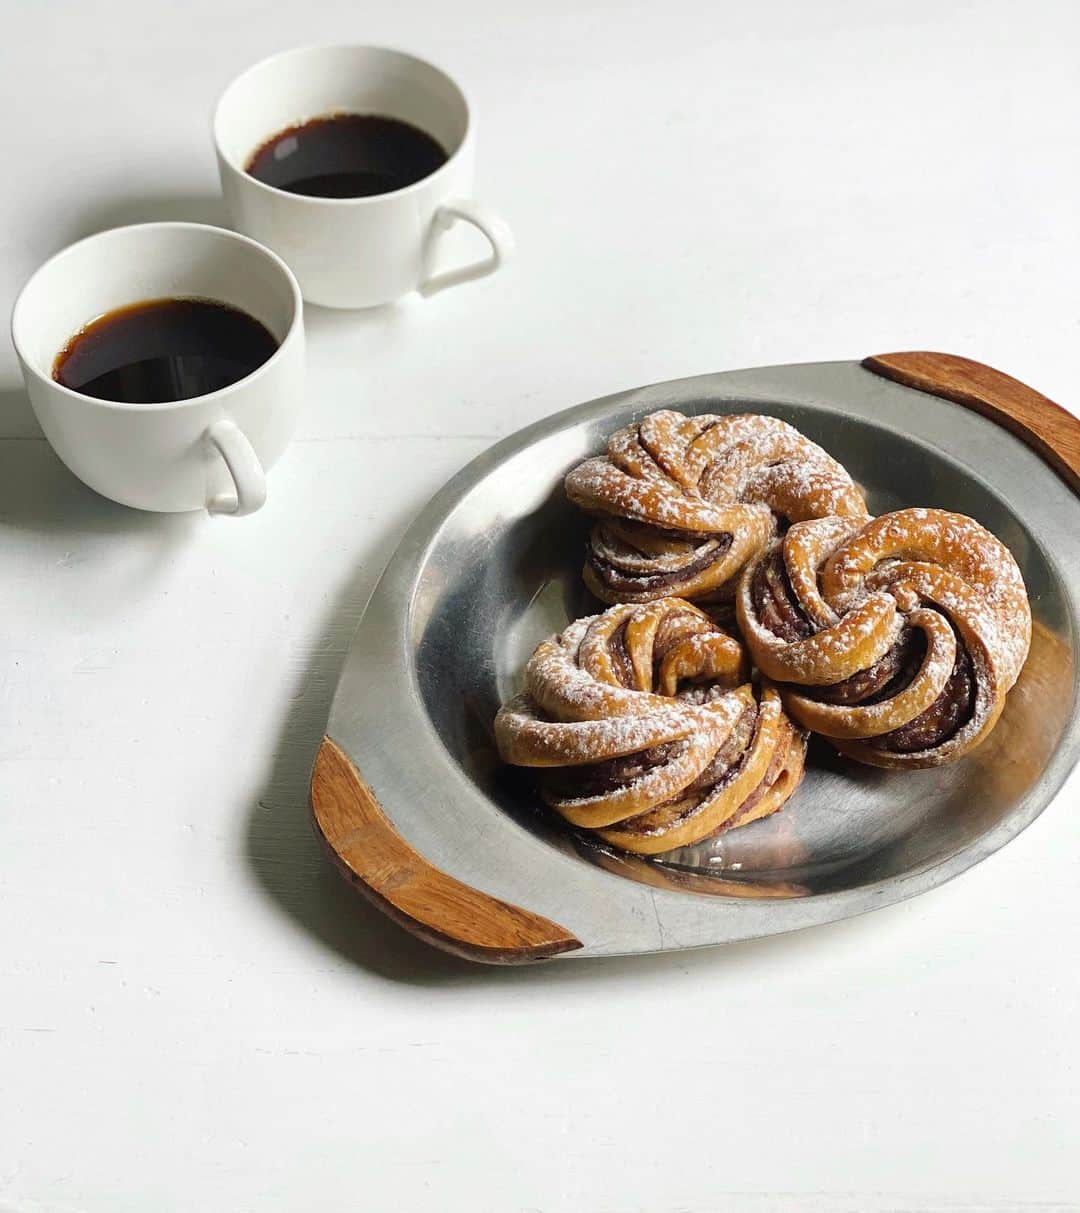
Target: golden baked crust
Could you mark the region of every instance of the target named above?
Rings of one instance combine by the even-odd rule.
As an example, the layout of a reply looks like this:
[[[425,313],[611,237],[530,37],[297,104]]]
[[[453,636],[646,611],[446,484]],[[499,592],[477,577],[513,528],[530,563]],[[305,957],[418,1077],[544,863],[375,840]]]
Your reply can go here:
[[[1031,637],[1030,607],[1020,570],[1008,549],[980,524],[967,516],[936,509],[905,509],[864,522],[849,518],[830,518],[796,524],[743,571],[736,606],[739,625],[756,667],[779,685],[788,713],[810,730],[828,736],[841,751],[862,762],[885,767],[931,767],[959,758],[979,743],[993,727],[1026,659]]]
[[[776,418],[762,415],[693,416],[663,409],[613,434],[606,455],[586,460],[566,476],[566,491],[572,503],[600,519],[590,534],[584,578],[593,594],[608,603],[645,602],[669,595],[713,603],[733,596],[737,574],[775,535],[779,521],[792,522],[835,515],[868,518],[863,496],[841,465],[790,425]]]
[[[524,694],[502,707],[495,721],[496,740],[503,759],[510,764],[546,769],[541,781],[544,798],[566,820],[627,851],[652,855],[695,843],[723,829],[747,823],[781,808],[803,776],[805,736],[786,716],[775,688],[752,686],[743,646],[715,625],[704,612],[684,600],[667,598],[647,605],[620,604],[600,615],[579,620],[537,648],[526,668]]]

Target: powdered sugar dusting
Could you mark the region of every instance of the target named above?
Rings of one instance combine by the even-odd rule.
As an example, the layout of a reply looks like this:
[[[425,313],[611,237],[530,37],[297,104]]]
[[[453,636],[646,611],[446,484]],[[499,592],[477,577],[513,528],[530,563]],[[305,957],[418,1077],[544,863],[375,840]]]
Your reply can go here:
[[[600,830],[608,840],[630,848],[653,852],[697,842],[740,811],[765,775],[786,766],[800,772],[805,739],[795,730],[774,725],[779,712],[774,692],[767,718],[774,722],[764,734],[747,726],[760,715],[750,683],[732,690],[713,680],[712,670],[737,668],[740,647],[697,608],[680,599],[664,599],[641,606],[616,606],[601,615],[579,619],[539,646],[526,667],[526,693],[502,707],[495,721],[496,741],[505,760],[520,765],[569,771],[547,789],[549,802],[576,826]],[[623,685],[631,670],[674,670],[691,685],[671,696]],[[652,813],[637,842],[604,831],[637,832],[628,822]],[[703,813],[687,815],[679,805],[687,794],[703,806]],[[756,766],[734,779],[754,742]],[[624,661],[608,659],[605,646],[622,645]],[[786,797],[777,797],[768,810],[780,807]]]
[[[619,586],[633,584],[637,598],[646,597],[655,578],[654,598],[671,592],[702,599],[730,594],[732,580],[777,529],[780,522],[837,515],[867,516],[865,501],[843,467],[793,427],[777,418],[756,414],[687,416],[663,409],[612,435],[606,456],[585,461],[565,478],[568,496],[578,507],[601,517],[626,518],[655,529],[647,550],[628,560],[613,559],[610,543],[594,532],[590,552],[600,582],[591,587],[607,601],[618,601]],[[723,535],[737,537],[727,558],[706,573],[674,586],[669,577],[673,561],[661,545],[665,535],[689,534],[701,539]],[[757,537],[753,547],[740,539],[752,529]]]
[[[786,642],[759,617],[750,574],[743,580],[739,601],[739,619],[753,658],[772,678],[801,686],[832,688],[871,671],[911,627],[927,629],[930,645],[919,672],[894,686],[886,698],[867,711],[857,696],[848,708],[820,704],[797,695],[790,702],[806,725],[846,739],[891,734],[937,704],[937,698],[923,703],[928,686],[938,695],[964,695],[959,685],[949,692],[956,644],[961,645],[974,677],[973,697],[967,716],[927,748],[882,754],[847,743],[847,751],[867,761],[881,761],[889,765],[924,765],[957,757],[981,738],[1023,665],[1030,642],[1030,607],[1018,566],[1008,549],[973,519],[946,511],[918,508],[883,515],[848,533],[830,520],[802,524],[761,558],[767,561],[780,548],[794,605],[817,626],[810,638]],[[957,643],[934,644],[944,627]],[[940,708],[939,719],[947,719],[947,708]]]

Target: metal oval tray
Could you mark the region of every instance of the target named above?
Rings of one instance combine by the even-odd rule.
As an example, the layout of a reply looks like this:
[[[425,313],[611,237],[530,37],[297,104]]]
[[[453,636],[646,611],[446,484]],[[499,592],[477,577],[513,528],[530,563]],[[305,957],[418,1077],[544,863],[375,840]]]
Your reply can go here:
[[[1047,806],[1078,756],[1076,623],[1080,612],[1080,422],[1030,389],[989,368],[945,355],[891,355],[866,362],[813,364],[721,373],[628,391],[564,411],[497,444],[452,479],[411,526],[374,593],[348,655],[311,783],[317,829],[343,873],[384,910],[428,941],[474,959],[509,962],[553,956],[625,954],[714,944],[824,923],[909,897],[955,876],[1004,845]],[[563,474],[626,422],[661,407],[697,412],[765,411],[791,422],[847,466],[877,513],[915,503],[967,512],[993,530],[1017,556],[1031,595],[1035,631],[1030,658],[993,735],[964,761],[932,771],[888,772],[851,764],[815,740],[804,785],[781,812],[704,844],[651,861],[589,845],[543,813],[527,782],[498,764],[491,724],[498,705],[517,688],[524,663],[537,642],[579,615],[599,610],[579,579],[587,521],[565,502]]]

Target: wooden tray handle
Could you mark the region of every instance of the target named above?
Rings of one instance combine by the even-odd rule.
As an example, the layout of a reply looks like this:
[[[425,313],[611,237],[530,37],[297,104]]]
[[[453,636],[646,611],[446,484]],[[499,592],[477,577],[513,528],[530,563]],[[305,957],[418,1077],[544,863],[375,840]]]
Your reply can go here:
[[[861,363],[868,370],[909,387],[939,396],[974,410],[1003,426],[1035,450],[1064,480],[1075,493],[1080,494],[1080,419],[1028,386],[1000,371],[960,356],[934,352],[914,351],[869,356]]]
[[[353,885],[396,922],[429,943],[469,960],[506,964],[535,961],[580,948],[582,943],[557,923],[472,888],[430,864],[403,839],[386,816],[373,793],[349,758],[328,736],[322,741],[312,774],[310,797],[317,832],[340,870]]]

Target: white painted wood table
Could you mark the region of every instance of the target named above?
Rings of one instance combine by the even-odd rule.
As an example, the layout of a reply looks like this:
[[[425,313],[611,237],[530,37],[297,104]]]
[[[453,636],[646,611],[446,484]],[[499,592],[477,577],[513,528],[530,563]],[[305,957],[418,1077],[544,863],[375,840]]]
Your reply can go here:
[[[221,222],[207,116],[217,91],[248,62],[295,43],[357,39],[407,46],[442,62],[469,86],[480,116],[480,193],[514,225],[521,254],[511,271],[480,284],[362,316],[311,309],[308,413],[258,515],[242,520],[140,515],[100,499],[69,476],[40,437],[7,348],[0,375],[0,1211],[11,1213],[369,1209],[493,1212],[1077,1209],[1080,782],[1075,778],[1030,831],[969,875],[916,902],[811,933],[695,954],[506,971],[478,969],[428,950],[361,903],[323,862],[308,825],[306,778],[360,606],[408,520],[451,471],[503,434],[569,404],[634,384],[730,367],[931,347],[970,355],[1013,373],[1071,407],[1078,402],[1080,15],[1072,2],[716,3],[307,3],[6,0],[0,83],[5,103],[0,263],[6,307],[35,264],[78,235],[119,223],[168,217]]]

